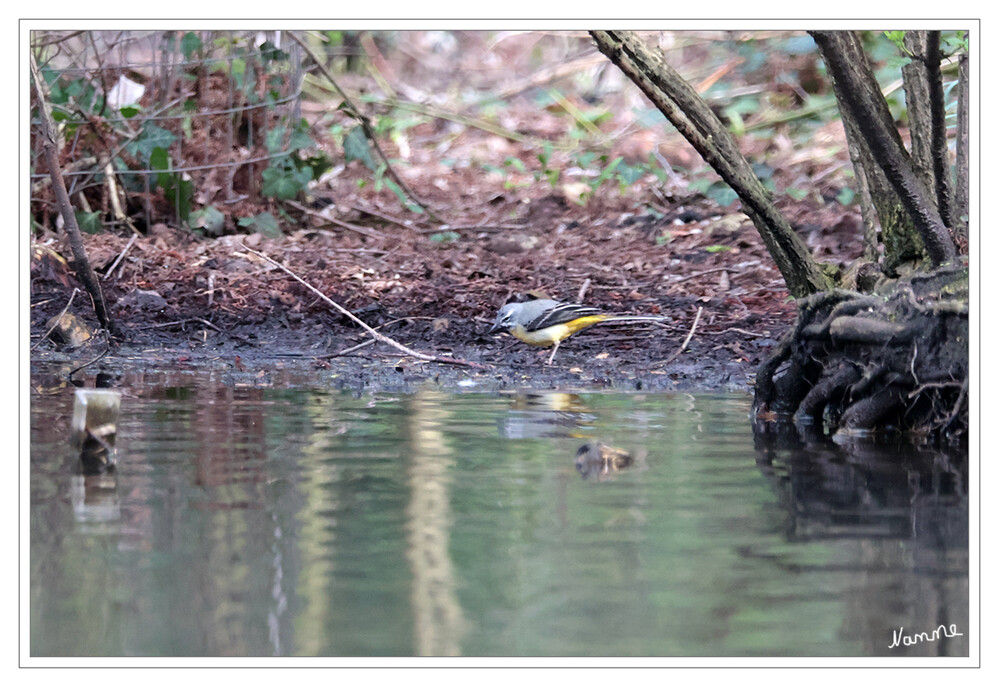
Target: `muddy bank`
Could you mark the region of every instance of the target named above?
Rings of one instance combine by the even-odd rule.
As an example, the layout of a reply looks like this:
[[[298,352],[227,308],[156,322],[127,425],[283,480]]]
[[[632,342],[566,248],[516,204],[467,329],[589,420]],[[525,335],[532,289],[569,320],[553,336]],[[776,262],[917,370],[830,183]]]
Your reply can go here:
[[[93,386],[97,375],[112,386],[128,374],[166,370],[216,373],[232,384],[256,386],[306,385],[362,392],[411,392],[427,387],[447,391],[549,390],[698,391],[736,391],[750,393],[756,369],[777,342],[781,324],[754,335],[746,333],[698,334],[696,328],[686,350],[674,357],[693,322],[686,322],[686,333],[679,324],[628,326],[608,325],[583,332],[563,343],[552,365],[544,364],[549,350],[528,347],[506,335],[486,335],[486,324],[461,325],[459,334],[434,330],[434,322],[396,323],[384,333],[422,353],[461,359],[482,367],[422,361],[405,355],[385,343],[374,343],[340,356],[338,352],[363,342],[368,338],[359,328],[336,335],[303,336],[303,332],[273,327],[238,328],[231,332],[220,332],[195,321],[178,326],[180,336],[149,329],[131,334],[135,340],[122,344],[72,376],[75,383]],[[106,348],[102,337],[75,348],[40,347],[32,354],[32,372],[69,379],[70,371],[100,356]]]

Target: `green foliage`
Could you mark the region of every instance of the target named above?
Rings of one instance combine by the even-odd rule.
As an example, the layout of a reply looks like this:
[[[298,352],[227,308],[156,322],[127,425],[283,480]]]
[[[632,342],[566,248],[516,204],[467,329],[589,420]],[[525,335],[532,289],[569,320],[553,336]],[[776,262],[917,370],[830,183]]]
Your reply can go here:
[[[276,218],[270,212],[263,212],[253,216],[240,218],[238,221],[239,226],[246,228],[253,232],[258,232],[270,238],[280,238],[283,234]]]
[[[221,234],[225,225],[225,215],[213,206],[209,206],[191,213],[189,221],[192,228],[202,229],[207,234],[216,236]]]
[[[732,203],[737,199],[737,194],[727,184],[720,180],[713,180],[709,178],[700,178],[690,181],[689,186],[690,190],[700,193],[722,207],[726,207]]]
[[[270,166],[263,171],[261,193],[266,197],[281,200],[289,200],[294,198],[305,189],[309,181],[313,180],[313,173],[310,167],[298,168],[288,156],[277,160],[272,160]]]
[[[724,252],[732,250],[732,247],[723,245],[712,245],[704,248],[705,251],[709,253],[715,253]]]
[[[849,187],[843,187],[837,196],[836,199],[841,205],[846,206],[850,205],[854,201],[855,195],[855,191]]]
[[[196,34],[192,32],[186,32],[181,40],[181,47],[185,60],[189,60],[197,53],[201,51],[203,44],[200,37]]]
[[[101,213],[97,212],[93,212],[75,211],[74,214],[78,225],[81,231],[88,234],[96,234],[103,231],[103,225],[101,221]]]
[[[884,31],[884,36],[893,44],[894,44],[899,51],[911,57],[912,53],[906,48],[904,41],[906,31]]]
[[[540,172],[536,173],[536,179],[545,178],[553,189],[557,186],[560,176],[561,170],[550,166],[552,159],[553,149],[551,143],[546,141],[543,146],[542,152],[537,155],[541,168]]]
[[[431,242],[440,243],[452,243],[457,241],[461,238],[458,233],[451,231],[433,233],[429,238]]]
[[[327,156],[321,153],[303,158],[299,153],[303,149],[315,147],[315,143],[308,133],[309,129],[306,120],[302,120],[289,130],[285,125],[276,126],[266,135],[265,144],[269,152],[274,155],[283,149],[287,154],[272,159],[262,174],[261,194],[265,197],[281,200],[289,200],[296,197],[307,188],[308,183],[321,175],[333,165]]]
[[[945,53],[949,55],[960,53],[969,53],[968,31],[944,31],[941,35],[941,43]]]
[[[172,171],[172,161],[167,150],[161,147],[154,147],[150,153],[149,160],[150,169],[159,171],[155,178],[157,183],[163,190],[165,196],[176,213],[179,220],[187,223],[191,210],[191,203],[194,191],[194,186],[192,181],[179,173]]]
[[[347,162],[358,160],[371,170],[375,172],[378,168],[372,155],[367,137],[361,125],[356,125],[347,134],[344,138],[343,143],[345,158]]]
[[[151,164],[151,155],[156,148],[163,150],[164,154],[177,139],[173,133],[156,125],[152,121],[147,121],[143,125],[139,135],[125,146],[126,152],[142,161],[151,169],[163,169],[163,167],[158,167]]]

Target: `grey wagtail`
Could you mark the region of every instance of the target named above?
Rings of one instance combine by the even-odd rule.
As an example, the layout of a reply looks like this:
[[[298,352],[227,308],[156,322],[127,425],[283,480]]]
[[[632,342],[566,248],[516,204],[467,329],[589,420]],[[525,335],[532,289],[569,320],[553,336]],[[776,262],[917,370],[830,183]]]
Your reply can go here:
[[[530,345],[542,347],[554,346],[546,364],[551,364],[560,344],[563,340],[584,329],[602,322],[637,321],[661,321],[667,318],[654,316],[610,315],[592,307],[569,303],[564,303],[549,299],[539,299],[518,303],[509,303],[500,308],[489,333],[504,329],[521,341]]]

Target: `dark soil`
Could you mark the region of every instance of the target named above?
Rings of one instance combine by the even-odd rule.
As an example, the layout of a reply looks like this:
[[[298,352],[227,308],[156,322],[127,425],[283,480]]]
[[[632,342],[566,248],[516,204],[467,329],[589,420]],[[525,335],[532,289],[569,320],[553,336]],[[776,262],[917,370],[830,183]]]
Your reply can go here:
[[[794,320],[795,309],[754,227],[742,213],[721,210],[702,197],[679,202],[665,213],[642,212],[624,200],[584,208],[549,194],[532,202],[500,200],[498,215],[522,214],[517,220],[472,228],[450,227],[459,238],[441,242],[433,230],[403,225],[359,210],[346,220],[363,231],[333,227],[295,230],[282,240],[257,235],[207,238],[161,225],[129,245],[130,237],[105,234],[88,237],[89,256],[103,280],[104,295],[122,335],[108,355],[86,371],[131,365],[221,367],[251,376],[279,369],[314,370],[316,379],[352,388],[405,389],[425,382],[472,390],[580,387],[634,389],[750,390],[755,371]],[[544,364],[549,351],[530,348],[506,335],[486,334],[497,308],[531,290],[564,300],[580,300],[611,312],[663,315],[664,323],[607,324],[584,331],[562,344],[551,367]],[[59,239],[34,245],[32,265],[32,339],[42,338],[49,319],[64,308],[77,279],[61,257],[70,253]],[[385,335],[420,352],[472,361],[483,368],[420,361],[380,342],[337,356],[371,337],[287,274],[245,249],[244,245],[272,257]],[[73,350],[46,339],[33,352],[31,360],[77,367],[104,351],[103,336]],[[841,245],[860,245],[856,220],[833,207],[838,216],[827,230],[811,224],[810,238]],[[79,295],[70,309],[95,326],[92,310]],[[687,350],[676,354],[689,334]]]

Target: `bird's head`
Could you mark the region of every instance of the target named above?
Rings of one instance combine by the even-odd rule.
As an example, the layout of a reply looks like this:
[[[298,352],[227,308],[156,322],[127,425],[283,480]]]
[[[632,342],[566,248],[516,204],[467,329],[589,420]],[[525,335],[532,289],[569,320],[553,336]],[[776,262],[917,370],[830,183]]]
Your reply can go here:
[[[522,304],[518,303],[510,303],[505,305],[499,310],[492,326],[488,332],[491,333],[498,331],[506,331],[512,329],[518,322],[517,315]]]

